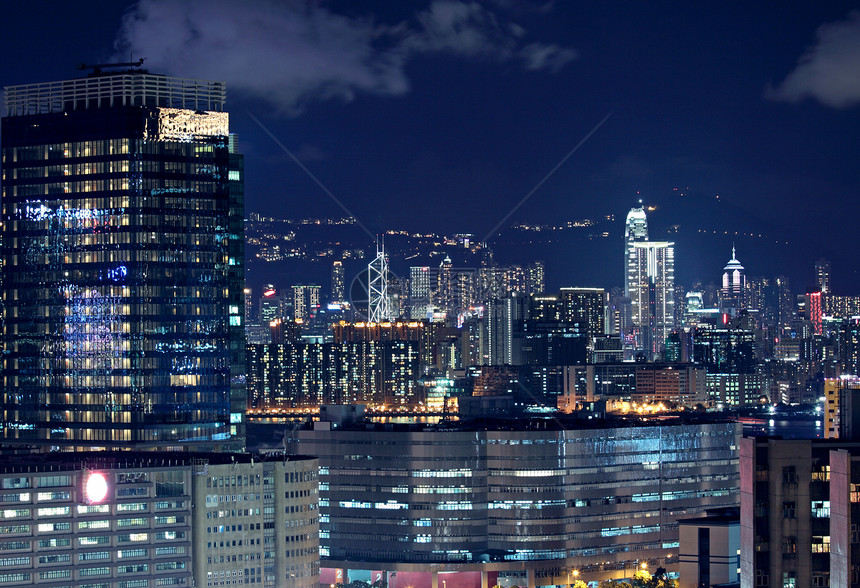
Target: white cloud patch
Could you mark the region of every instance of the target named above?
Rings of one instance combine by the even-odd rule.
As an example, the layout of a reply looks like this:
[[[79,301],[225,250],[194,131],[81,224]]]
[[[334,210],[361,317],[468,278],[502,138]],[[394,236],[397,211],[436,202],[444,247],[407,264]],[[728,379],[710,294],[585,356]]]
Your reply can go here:
[[[860,12],[852,11],[845,20],[822,25],[817,31],[817,42],[802,55],[797,66],[777,87],[766,89],[766,97],[775,100],[780,100],[794,103],[812,97],[828,107],[843,108],[860,103]]]
[[[263,99],[286,113],[296,113],[308,100],[338,98],[350,101],[357,92],[393,95],[405,93],[410,88],[403,70],[403,55],[377,46],[386,33],[371,21],[351,19],[332,13],[318,4],[257,0],[242,2],[227,0],[192,1],[142,0],[124,17],[117,47],[123,53],[146,57],[149,68],[171,74],[226,81],[231,87]]]
[[[578,54],[575,50],[561,47],[554,45],[548,45],[536,43],[532,43],[525,46],[520,50],[519,57],[527,70],[540,70],[547,69],[554,72],[558,71],[569,62],[577,58]]]
[[[356,94],[401,95],[409,91],[409,80],[404,70],[411,57],[422,54],[443,53],[498,63],[514,62],[524,69],[556,71],[577,56],[574,50],[555,45],[524,41],[527,32],[514,22],[507,22],[477,3],[452,0],[435,0],[411,22],[384,25],[371,18],[349,17],[332,12],[324,3],[312,0],[206,0],[140,0],[123,19],[116,44],[117,54],[147,57],[146,67],[168,74],[226,81],[231,89],[262,99],[285,114],[297,114],[309,101],[333,99],[352,100]]]

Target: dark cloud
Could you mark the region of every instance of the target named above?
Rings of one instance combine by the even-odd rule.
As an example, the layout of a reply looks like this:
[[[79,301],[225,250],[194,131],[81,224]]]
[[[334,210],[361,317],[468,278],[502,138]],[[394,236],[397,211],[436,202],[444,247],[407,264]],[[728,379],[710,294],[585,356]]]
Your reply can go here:
[[[147,66],[166,73],[227,81],[232,91],[240,91],[270,103],[283,113],[296,115],[308,101],[333,99],[352,100],[356,94],[401,95],[410,89],[405,67],[410,58],[419,54],[444,53],[499,63],[513,62],[528,70],[557,70],[577,56],[575,51],[555,45],[524,42],[525,30],[515,23],[505,21],[476,3],[451,0],[435,0],[411,22],[389,25],[376,22],[373,18],[355,18],[334,13],[323,3],[312,1],[249,0],[245,1],[140,0],[124,17],[116,44],[117,54],[147,57]]]
[[[802,55],[796,68],[776,87],[767,89],[766,96],[771,99],[795,103],[807,98],[813,98],[825,105],[838,108],[843,108],[860,103],[860,12],[852,11],[845,20],[822,25],[817,32],[817,42]]]

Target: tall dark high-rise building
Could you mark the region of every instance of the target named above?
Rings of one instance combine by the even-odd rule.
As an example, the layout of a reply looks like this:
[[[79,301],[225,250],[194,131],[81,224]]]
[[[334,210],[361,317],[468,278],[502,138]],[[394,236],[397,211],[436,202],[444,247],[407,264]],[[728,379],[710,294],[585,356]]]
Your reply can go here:
[[[343,262],[339,260],[335,260],[332,265],[331,274],[331,285],[332,299],[335,301],[344,301],[346,297],[345,294],[345,275]]]
[[[815,262],[816,284],[822,294],[827,294],[831,292],[831,262],[823,257]]]
[[[243,245],[242,156],[231,152],[224,84],[154,75],[142,70],[95,72],[86,78],[5,88],[7,115],[2,121],[3,188],[2,193],[2,395],[0,399],[1,443],[11,446],[67,450],[78,448],[161,449],[187,448],[237,450],[244,446]]]
[[[578,323],[586,336],[586,343],[589,348],[593,348],[593,341],[596,337],[604,335],[605,329],[605,291],[601,288],[561,288],[560,295],[562,307],[562,321],[570,323]]]

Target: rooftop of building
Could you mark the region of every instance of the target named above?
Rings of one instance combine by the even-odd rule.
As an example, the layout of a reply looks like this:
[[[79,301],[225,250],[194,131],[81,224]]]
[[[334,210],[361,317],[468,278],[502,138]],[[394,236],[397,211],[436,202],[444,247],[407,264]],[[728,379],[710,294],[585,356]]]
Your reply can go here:
[[[732,258],[728,261],[726,267],[725,265],[724,271],[744,270],[744,268],[737,258],[736,253],[735,247],[733,245],[732,250]]]
[[[643,206],[641,205],[638,207],[631,208],[627,215],[626,221],[629,223],[634,219],[646,219],[646,213]]]
[[[648,416],[608,415],[604,418],[590,418],[573,414],[569,415],[560,413],[551,417],[538,417],[526,416],[506,418],[498,417],[485,417],[476,419],[441,421],[437,423],[380,423],[365,419],[340,423],[332,423],[332,429],[340,431],[447,432],[508,431],[512,432],[589,430],[600,429],[717,424],[731,423],[732,420],[722,415],[689,412]],[[307,421],[295,427],[300,430],[310,430],[327,424],[316,425],[314,421]],[[265,428],[267,425],[255,425],[251,428]]]
[[[678,520],[679,524],[718,526],[726,526],[739,524],[740,518],[740,507],[726,507],[728,508],[710,509],[706,511],[704,516],[693,517]]]
[[[4,97],[7,116],[12,117],[122,106],[168,107],[201,111],[224,111],[226,100],[226,88],[223,82],[173,77],[151,73],[142,69],[125,69],[116,71],[98,71],[82,78],[5,87]]]
[[[311,456],[299,455],[239,453],[179,452],[147,452],[141,451],[113,452],[91,451],[93,452],[19,454],[15,455],[0,455],[0,474],[55,471],[76,471],[84,468],[93,469],[166,468],[208,464],[212,465],[247,464],[278,460],[299,461],[315,459]]]
[[[809,444],[813,449],[834,450],[845,450],[852,454],[852,457],[860,457],[860,441],[854,441],[843,439],[826,439],[822,438],[806,439],[778,436],[757,436],[753,438],[758,446],[766,446],[772,443],[777,444]]]

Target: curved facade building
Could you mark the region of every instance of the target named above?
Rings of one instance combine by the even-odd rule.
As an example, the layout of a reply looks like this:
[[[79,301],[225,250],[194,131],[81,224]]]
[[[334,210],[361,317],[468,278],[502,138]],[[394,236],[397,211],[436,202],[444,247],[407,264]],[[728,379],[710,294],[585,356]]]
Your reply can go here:
[[[321,584],[387,579],[389,585],[418,588],[474,588],[498,585],[533,586],[567,584],[567,573],[577,569],[585,581],[629,577],[641,564],[677,570],[679,520],[715,507],[738,504],[737,426],[730,423],[659,425],[604,424],[590,428],[562,428],[557,421],[540,420],[492,428],[457,425],[454,429],[361,424],[328,427],[329,423],[318,423],[315,429],[295,430],[287,434],[291,449],[320,457],[320,512]]]

